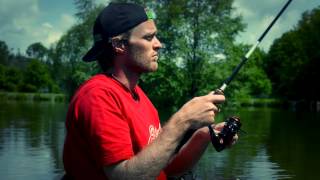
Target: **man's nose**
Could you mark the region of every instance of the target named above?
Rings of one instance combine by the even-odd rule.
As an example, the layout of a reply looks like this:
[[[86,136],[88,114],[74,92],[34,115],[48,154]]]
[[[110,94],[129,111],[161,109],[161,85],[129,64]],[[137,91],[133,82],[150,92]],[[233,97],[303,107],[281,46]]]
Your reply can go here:
[[[154,48],[158,50],[158,49],[162,48],[162,44],[161,43],[157,37],[155,37],[155,39]]]

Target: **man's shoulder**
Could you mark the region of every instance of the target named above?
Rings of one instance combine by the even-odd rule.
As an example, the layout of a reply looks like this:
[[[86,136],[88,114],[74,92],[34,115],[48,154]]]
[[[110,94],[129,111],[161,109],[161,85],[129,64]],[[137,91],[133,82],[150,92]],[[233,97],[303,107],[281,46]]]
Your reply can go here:
[[[89,89],[93,88],[102,89],[107,89],[112,88],[110,89],[117,88],[117,84],[115,83],[111,77],[105,74],[96,74],[83,83],[79,88],[80,89]]]
[[[93,76],[83,83],[78,89],[75,95],[76,97],[83,96],[89,96],[102,93],[116,93],[119,91],[119,87],[118,86],[108,75],[102,74],[98,74]]]

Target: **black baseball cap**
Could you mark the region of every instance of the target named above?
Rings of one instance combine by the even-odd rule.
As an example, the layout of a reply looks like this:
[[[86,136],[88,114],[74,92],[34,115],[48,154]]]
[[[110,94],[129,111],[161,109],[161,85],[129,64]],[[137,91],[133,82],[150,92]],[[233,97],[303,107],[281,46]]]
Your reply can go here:
[[[116,36],[129,30],[133,28],[141,23],[146,21],[150,19],[154,19],[155,17],[154,13],[150,10],[143,7],[139,5],[131,3],[111,3],[103,9],[96,19],[94,24],[93,31],[94,44],[92,48],[88,51],[82,59],[87,62],[95,61],[102,55],[105,47],[104,44],[110,42],[112,37]]]

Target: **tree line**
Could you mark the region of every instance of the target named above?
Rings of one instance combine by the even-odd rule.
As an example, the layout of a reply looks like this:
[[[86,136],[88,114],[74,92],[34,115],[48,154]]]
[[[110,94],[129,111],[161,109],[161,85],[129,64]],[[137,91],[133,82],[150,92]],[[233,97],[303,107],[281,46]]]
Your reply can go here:
[[[124,2],[134,2],[146,5],[154,10],[157,16],[156,21],[158,32],[158,36],[164,47],[161,51],[158,71],[154,73],[143,75],[139,83],[153,101],[159,108],[168,107],[178,107],[184,102],[192,97],[205,94],[220,86],[224,79],[229,76],[242,57],[249,49],[251,45],[235,43],[235,37],[246,28],[241,16],[234,15],[233,0],[218,1],[212,0],[198,0],[194,1],[182,0],[161,1],[141,0],[128,0]],[[227,90],[226,95],[228,99],[277,97],[282,99],[303,100],[319,100],[317,81],[319,74],[318,70],[320,54],[318,50],[320,39],[320,11],[319,7],[304,13],[296,27],[275,40],[269,51],[265,52],[258,48]],[[74,0],[77,11],[75,15],[78,19],[78,23],[74,25],[62,36],[58,42],[49,48],[44,47],[40,42],[31,44],[26,51],[26,55],[16,54],[11,52],[4,41],[0,41],[0,91],[40,92],[61,92],[71,95],[80,84],[94,74],[100,71],[96,63],[85,63],[80,60],[92,44],[92,28],[95,18],[104,6],[89,0]]]
[[[54,81],[50,67],[47,61],[48,57],[47,50],[41,43],[35,43],[29,46],[26,52],[27,56],[17,53],[16,54],[10,51],[9,48],[5,42],[0,40],[0,91],[13,92],[44,92],[42,93],[52,92],[57,93],[61,91],[57,83]]]

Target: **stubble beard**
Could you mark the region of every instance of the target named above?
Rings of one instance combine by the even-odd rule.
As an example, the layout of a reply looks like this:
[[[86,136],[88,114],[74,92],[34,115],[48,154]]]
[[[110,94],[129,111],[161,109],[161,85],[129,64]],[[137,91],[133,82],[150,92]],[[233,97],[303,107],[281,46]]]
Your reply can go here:
[[[144,52],[136,48],[131,47],[129,50],[130,54],[129,60],[129,64],[128,62],[130,68],[138,73],[145,73],[154,72],[156,71],[158,67],[158,63],[157,62],[152,60],[145,55]]]

